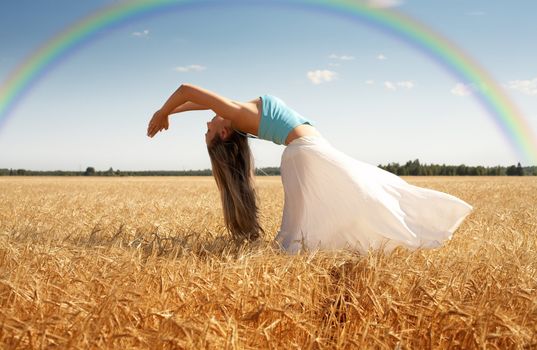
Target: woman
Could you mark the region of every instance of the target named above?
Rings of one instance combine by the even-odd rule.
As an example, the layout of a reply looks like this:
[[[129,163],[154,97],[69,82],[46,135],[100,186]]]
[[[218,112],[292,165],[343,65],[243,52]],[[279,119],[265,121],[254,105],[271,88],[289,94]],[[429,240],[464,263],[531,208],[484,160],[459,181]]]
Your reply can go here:
[[[372,165],[356,160],[335,149],[320,135],[311,122],[290,108],[277,97],[265,95],[248,102],[238,102],[193,85],[183,84],[170,97],[150,121],[147,133],[149,137],[169,128],[169,115],[186,111],[211,109],[217,114],[207,125],[206,141],[215,179],[221,194],[226,226],[234,238],[252,240],[259,238],[263,231],[259,224],[253,177],[253,162],[247,139],[248,134],[286,146],[281,159],[281,175],[285,196],[282,223],[275,241],[286,251],[294,254],[302,249],[353,249],[365,254],[370,248],[388,251],[398,246],[410,248],[437,247],[450,238],[455,230],[472,210],[472,206],[449,194],[411,185],[397,176]]]

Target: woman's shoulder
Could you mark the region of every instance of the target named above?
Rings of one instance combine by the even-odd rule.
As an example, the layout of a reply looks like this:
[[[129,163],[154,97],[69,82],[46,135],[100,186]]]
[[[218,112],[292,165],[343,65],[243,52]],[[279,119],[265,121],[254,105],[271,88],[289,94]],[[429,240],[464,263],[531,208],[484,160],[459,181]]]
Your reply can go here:
[[[252,100],[244,102],[234,101],[239,107],[239,118],[233,123],[233,127],[244,132],[251,133],[249,134],[257,135],[258,126],[261,118],[262,108],[262,101],[260,97],[258,97]]]

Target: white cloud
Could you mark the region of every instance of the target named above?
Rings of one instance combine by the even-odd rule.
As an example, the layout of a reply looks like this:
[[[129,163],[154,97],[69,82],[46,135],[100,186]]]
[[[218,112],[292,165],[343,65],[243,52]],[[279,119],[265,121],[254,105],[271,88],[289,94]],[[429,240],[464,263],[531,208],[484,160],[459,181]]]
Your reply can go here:
[[[328,82],[333,80],[336,79],[338,74],[336,72],[328,70],[316,70],[314,71],[308,71],[307,73],[307,77],[313,84],[318,85],[324,82]]]
[[[390,81],[385,81],[384,84],[385,88],[389,90],[393,91],[397,90],[397,88],[395,84]]]
[[[401,81],[396,83],[397,85],[397,86],[408,89],[412,89],[415,85],[414,82],[410,81]]]
[[[457,96],[461,96],[462,97],[471,95],[473,90],[471,86],[460,83],[457,83],[450,91],[452,92],[451,93]]]
[[[400,6],[403,2],[402,0],[367,0],[367,4],[371,7],[378,8],[387,8]]]
[[[400,82],[385,81],[384,83],[384,87],[389,90],[394,91],[395,91],[399,88],[407,89],[411,89],[415,86],[414,82],[410,81],[398,81]]]
[[[193,64],[194,65],[183,66],[179,66],[174,68],[175,71],[180,72],[187,72],[198,71],[202,71],[206,70],[206,67],[201,65]]]
[[[356,58],[353,56],[347,55],[343,55],[339,56],[335,54],[332,54],[328,57],[331,59],[335,59],[347,61],[349,60],[353,60]]]
[[[377,57],[378,60],[385,60],[388,58],[383,54],[378,54]]]
[[[515,90],[527,95],[536,96],[537,94],[537,78],[533,78],[535,79],[525,80],[518,80],[510,81],[507,85],[508,88]]]
[[[149,36],[149,30],[146,29],[140,32],[133,32],[131,35],[135,37],[145,38]]]
[[[373,85],[375,83],[374,80],[367,80],[364,82],[368,85]]]

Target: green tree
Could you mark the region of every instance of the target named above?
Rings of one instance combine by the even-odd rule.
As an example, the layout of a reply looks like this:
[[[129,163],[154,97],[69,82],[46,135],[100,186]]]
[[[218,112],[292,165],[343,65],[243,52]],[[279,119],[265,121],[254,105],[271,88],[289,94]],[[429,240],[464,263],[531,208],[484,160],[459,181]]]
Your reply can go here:
[[[516,175],[519,176],[524,176],[524,170],[521,165],[519,161],[516,168]]]
[[[517,167],[513,165],[512,165],[508,167],[506,171],[506,175],[511,176],[516,176],[517,174]]]
[[[91,176],[95,175],[95,168],[93,167],[87,167],[87,168],[84,174],[86,176]]]

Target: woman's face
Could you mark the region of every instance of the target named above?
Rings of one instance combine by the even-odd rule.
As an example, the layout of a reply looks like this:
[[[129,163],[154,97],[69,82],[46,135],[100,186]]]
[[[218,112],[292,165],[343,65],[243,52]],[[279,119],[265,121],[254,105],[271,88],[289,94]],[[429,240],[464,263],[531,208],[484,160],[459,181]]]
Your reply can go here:
[[[225,138],[226,133],[221,132],[227,127],[231,127],[231,122],[221,117],[216,115],[208,122],[207,123],[207,131],[205,135],[206,144],[209,144],[212,140],[216,134],[220,134],[221,137]]]

